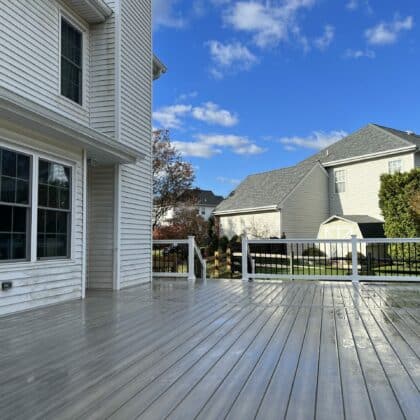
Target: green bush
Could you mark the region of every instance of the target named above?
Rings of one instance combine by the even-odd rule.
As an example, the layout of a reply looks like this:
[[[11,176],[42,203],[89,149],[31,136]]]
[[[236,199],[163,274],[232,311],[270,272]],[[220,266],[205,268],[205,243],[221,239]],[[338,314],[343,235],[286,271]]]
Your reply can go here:
[[[386,237],[391,238],[412,238],[420,236],[420,218],[417,212],[415,202],[420,190],[420,169],[418,168],[406,173],[387,174],[381,175],[381,185],[379,195],[379,203],[385,222],[384,228]],[[387,250],[392,257],[397,259],[402,257],[409,252],[409,247],[402,245],[390,245]],[[415,256],[411,255],[411,258],[416,257],[420,257],[420,255]]]
[[[327,255],[317,247],[311,247],[306,249],[302,252],[302,256],[321,257],[323,257]]]

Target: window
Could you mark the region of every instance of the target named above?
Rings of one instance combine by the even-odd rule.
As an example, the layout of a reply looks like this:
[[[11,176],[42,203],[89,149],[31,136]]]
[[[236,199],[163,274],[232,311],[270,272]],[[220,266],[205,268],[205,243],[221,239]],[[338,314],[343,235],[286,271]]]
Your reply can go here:
[[[388,164],[388,168],[389,174],[393,174],[402,172],[402,161],[400,160],[395,160],[393,161],[389,161]]]
[[[0,261],[21,260],[26,260],[28,257],[29,220],[30,208],[30,159],[27,155],[20,154],[4,149],[0,149],[0,257]]]
[[[82,33],[64,19],[62,19],[61,22],[61,94],[71,100],[81,105],[82,103],[82,86],[83,82],[82,65]]]
[[[70,227],[71,205],[71,169],[62,165],[40,159],[39,164],[38,197],[38,216],[37,253],[38,259],[68,257],[70,248]]]
[[[344,193],[345,191],[345,171],[343,170],[338,170],[334,172],[335,178],[335,192],[338,193]]]

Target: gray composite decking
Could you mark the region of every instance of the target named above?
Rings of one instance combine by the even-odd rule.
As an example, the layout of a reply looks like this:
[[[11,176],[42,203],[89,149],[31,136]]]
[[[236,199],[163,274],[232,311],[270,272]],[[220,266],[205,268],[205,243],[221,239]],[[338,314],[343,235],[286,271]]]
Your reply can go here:
[[[92,292],[84,302],[76,301],[0,318],[0,419],[6,419],[188,419],[342,419],[419,419],[420,408],[420,285],[363,284],[356,289],[349,283],[291,282],[247,283],[222,280],[189,287],[182,282],[157,282],[154,287],[144,286],[117,293]]]

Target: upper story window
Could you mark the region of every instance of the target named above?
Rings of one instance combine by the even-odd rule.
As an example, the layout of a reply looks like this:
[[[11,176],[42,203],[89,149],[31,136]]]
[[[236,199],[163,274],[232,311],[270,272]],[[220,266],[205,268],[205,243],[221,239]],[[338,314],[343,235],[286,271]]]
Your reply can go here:
[[[0,254],[0,261],[26,260],[28,257],[29,234],[30,202],[30,174],[31,168],[30,157],[22,154],[13,152],[5,149],[0,149]]]
[[[81,105],[82,105],[83,85],[83,71],[82,67],[83,41],[83,37],[82,33],[67,21],[64,19],[61,20],[61,94],[71,100]]]
[[[388,161],[388,170],[389,174],[393,174],[402,172],[402,162],[403,161],[399,160]]]
[[[341,193],[345,192],[346,185],[345,178],[345,170],[337,170],[334,172],[335,180],[335,192],[337,193]]]

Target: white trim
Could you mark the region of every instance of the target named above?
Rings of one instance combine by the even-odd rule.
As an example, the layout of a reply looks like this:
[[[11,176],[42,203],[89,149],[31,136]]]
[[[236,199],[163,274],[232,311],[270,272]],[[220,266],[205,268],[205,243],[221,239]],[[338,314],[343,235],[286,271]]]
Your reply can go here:
[[[21,261],[14,263],[4,262],[0,263],[0,269],[7,265],[8,268],[16,264],[17,267],[24,265],[32,264],[37,266],[42,263],[55,261],[75,263],[75,231],[74,227],[76,222],[76,209],[77,173],[77,169],[79,162],[71,160],[66,160],[53,154],[47,152],[34,150],[33,148],[20,145],[15,145],[14,141],[10,142],[0,134],[0,146],[10,150],[30,156],[31,160],[31,203],[30,212],[31,216],[30,225],[30,231],[27,239],[30,239],[30,254],[27,261]],[[61,164],[71,169],[71,210],[70,242],[69,257],[38,259],[37,252],[37,238],[38,200],[38,188],[39,160],[41,159],[49,162]]]
[[[87,152],[85,148],[83,151],[83,190],[82,194],[83,196],[83,200],[82,231],[82,270],[81,289],[82,299],[86,298],[87,278],[87,212],[88,208],[87,199],[87,183],[88,173],[87,156]]]
[[[115,66],[115,136],[117,141],[121,141],[121,77],[121,14],[120,9],[121,7],[120,0],[115,0],[115,37],[114,44]]]
[[[170,277],[179,278],[184,278],[189,280],[189,274],[188,272],[184,273],[166,273],[154,272],[152,273],[153,277],[161,277],[172,278]]]
[[[220,211],[212,213],[216,216],[220,216],[234,214],[252,213],[261,212],[278,211],[280,210],[278,205],[269,205],[271,206],[266,206],[251,208],[240,209],[221,211]]]
[[[345,218],[341,216],[335,215],[334,215],[330,217],[323,222],[322,221],[321,226],[327,224],[333,220],[336,219],[358,225],[358,222],[353,221]],[[378,223],[380,223],[379,220]]]
[[[31,155],[32,164],[31,179],[32,180],[31,187],[31,211],[30,230],[31,228],[30,237],[30,262],[35,263],[38,261],[37,256],[37,235],[38,205],[38,186],[39,164],[39,158],[37,158],[33,155]]]
[[[382,152],[378,152],[364,155],[345,159],[322,163],[324,167],[330,167],[337,166],[349,163],[357,162],[362,161],[383,157],[390,156],[398,154],[402,154],[406,152],[413,152],[417,149],[416,145],[390,150]]]
[[[90,128],[21,96],[5,88],[0,86],[0,117],[8,123],[15,125],[19,128],[25,128],[33,131],[35,135],[46,137],[50,139],[61,139],[62,142],[80,148],[86,148],[90,154],[98,153],[108,161],[113,162],[134,163],[136,160],[145,158],[143,154],[132,148],[115,141],[115,139]]]
[[[114,230],[113,234],[114,236],[113,241],[114,241],[113,264],[113,290],[120,290],[121,286],[121,270],[120,266],[121,238],[121,171],[121,165],[115,165],[114,170]]]

